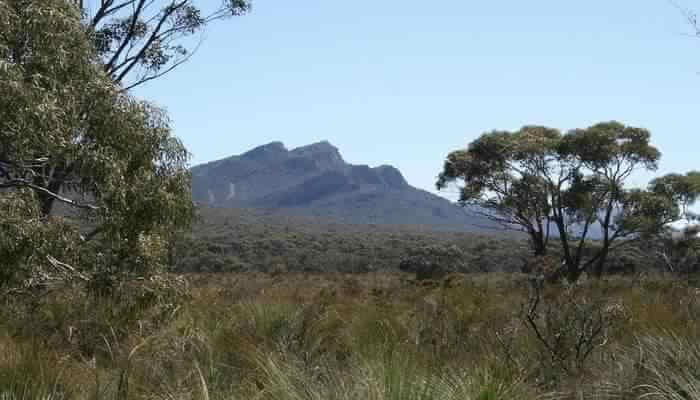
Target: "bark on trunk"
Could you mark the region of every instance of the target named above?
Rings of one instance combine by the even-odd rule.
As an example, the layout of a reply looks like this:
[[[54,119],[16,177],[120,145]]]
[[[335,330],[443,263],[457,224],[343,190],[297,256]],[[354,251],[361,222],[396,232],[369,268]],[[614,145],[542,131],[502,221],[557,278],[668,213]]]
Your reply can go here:
[[[605,263],[607,259],[608,251],[606,250],[601,250],[601,254],[597,261],[595,262],[593,270],[593,276],[598,279],[601,279],[603,275],[604,271]]]
[[[545,241],[542,232],[533,232],[530,234],[533,245],[534,256],[543,256],[547,254],[547,249]]]

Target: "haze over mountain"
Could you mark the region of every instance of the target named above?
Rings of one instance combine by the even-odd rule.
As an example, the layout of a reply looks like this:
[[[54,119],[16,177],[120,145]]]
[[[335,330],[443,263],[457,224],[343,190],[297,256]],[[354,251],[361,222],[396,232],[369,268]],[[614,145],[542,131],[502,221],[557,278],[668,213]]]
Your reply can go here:
[[[357,223],[429,225],[436,228],[463,231],[477,231],[494,226],[487,221],[469,214],[462,208],[448,200],[408,184],[399,170],[389,165],[384,165],[372,168],[366,165],[353,165],[345,162],[338,149],[327,141],[317,143],[289,150],[280,142],[273,142],[253,149],[245,153],[192,167],[193,200],[212,207],[267,209],[269,213],[285,215],[300,215],[330,217],[346,223]]]

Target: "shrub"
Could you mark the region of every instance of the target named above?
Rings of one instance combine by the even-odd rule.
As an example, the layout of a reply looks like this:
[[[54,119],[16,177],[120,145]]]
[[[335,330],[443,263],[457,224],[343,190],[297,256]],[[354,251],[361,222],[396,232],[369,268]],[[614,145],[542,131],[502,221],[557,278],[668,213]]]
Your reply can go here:
[[[521,272],[532,275],[537,280],[543,280],[550,283],[558,282],[562,280],[564,276],[564,271],[563,266],[558,257],[551,255],[544,256],[533,256],[526,260],[521,268]]]
[[[603,296],[593,294],[588,290],[584,292],[581,286],[575,284],[564,287],[546,287],[541,280],[533,283],[527,303],[522,306],[521,315],[523,321],[538,343],[540,371],[545,384],[551,384],[565,376],[580,376],[586,373],[586,363],[596,350],[607,345],[611,335],[619,325],[618,323],[624,315],[624,310],[621,305],[608,302]]]
[[[468,272],[468,267],[462,250],[456,246],[427,245],[411,250],[408,256],[401,260],[399,267],[402,271],[415,273],[417,279],[421,280],[428,279],[439,279],[451,273],[458,272]]]

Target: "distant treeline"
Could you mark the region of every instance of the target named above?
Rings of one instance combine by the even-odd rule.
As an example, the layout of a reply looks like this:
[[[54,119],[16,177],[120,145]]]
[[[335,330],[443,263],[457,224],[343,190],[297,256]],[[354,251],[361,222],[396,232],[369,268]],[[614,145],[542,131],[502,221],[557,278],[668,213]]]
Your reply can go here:
[[[299,271],[311,272],[332,271],[360,273],[377,270],[397,270],[402,260],[420,248],[430,246],[445,247],[458,246],[465,258],[461,272],[519,272],[531,254],[527,241],[508,232],[494,231],[492,235],[433,231],[420,226],[358,225],[338,224],[319,218],[271,216],[255,210],[204,208],[192,234],[185,235],[177,242],[173,254],[173,262],[178,272],[218,272],[251,271],[274,272]],[[639,245],[630,245],[615,253],[607,263],[607,273],[630,273],[664,268],[662,261]],[[552,252],[556,254],[557,246],[552,245]]]

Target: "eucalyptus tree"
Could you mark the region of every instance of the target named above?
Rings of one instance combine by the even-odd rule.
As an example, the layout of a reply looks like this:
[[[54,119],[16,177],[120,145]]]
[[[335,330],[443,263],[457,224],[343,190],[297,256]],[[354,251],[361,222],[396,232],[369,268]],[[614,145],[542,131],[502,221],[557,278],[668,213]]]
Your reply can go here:
[[[550,235],[551,217],[551,207],[547,185],[541,170],[550,168],[557,156],[557,146],[561,138],[561,133],[557,130],[539,126],[525,126],[519,132],[495,131],[482,134],[478,139],[470,143],[467,149],[455,151],[449,154],[437,182],[438,189],[442,189],[452,182],[459,180],[463,183],[460,189],[460,204],[474,206],[474,212],[502,225],[508,229],[521,230],[528,233],[535,256],[546,255]],[[567,171],[559,171],[565,175]]]
[[[104,71],[126,90],[162,76],[176,68],[188,60],[196,49],[201,40],[193,40],[195,35],[203,33],[207,26],[215,22],[248,13],[252,4],[247,0],[99,0],[71,0],[82,12],[84,22],[103,64]]]
[[[250,3],[246,0],[223,0],[217,5],[211,2],[183,0],[70,0],[65,2],[79,9],[82,26],[72,30],[72,34],[87,36],[92,46],[91,61],[100,64],[105,73],[121,90],[125,91],[165,75],[189,59],[193,53],[188,44],[193,42],[190,37],[203,32],[208,25],[216,21],[244,14],[250,10]],[[70,162],[53,162],[43,175],[45,189],[55,195],[43,195],[41,209],[44,214],[50,214],[58,198],[54,196],[72,185],[71,178],[75,173]],[[202,11],[202,5],[206,2],[209,6]],[[31,5],[32,1],[20,3]],[[83,113],[93,112],[87,108]],[[79,39],[83,45],[88,44]]]
[[[125,92],[105,73],[100,59],[89,40],[77,8],[64,0],[2,0],[0,4],[0,153],[0,286],[14,284],[30,276],[50,276],[46,271],[80,272],[83,277],[90,275],[109,281],[123,273],[142,275],[163,265],[169,234],[190,223],[192,214],[188,153],[178,139],[172,136],[168,117],[162,110]],[[61,213],[52,212],[56,203],[64,206]]]
[[[584,270],[600,277],[609,252],[636,239],[662,230],[665,224],[678,218],[679,208],[673,193],[654,190],[627,189],[624,185],[633,172],[641,168],[650,171],[657,170],[660,153],[650,142],[650,133],[645,129],[626,126],[617,122],[603,122],[584,129],[576,129],[563,134],[559,130],[538,126],[526,126],[516,132],[496,131],[483,134],[464,150],[455,151],[449,154],[437,182],[439,190],[452,183],[460,184],[461,204],[474,206],[477,211],[509,228],[524,231],[529,235],[535,256],[546,254],[551,227],[556,228],[555,238],[560,245],[566,276],[571,281],[576,281]],[[590,241],[595,230],[600,231],[600,241]]]
[[[685,218],[690,216],[689,207],[695,203],[700,196],[700,171],[691,171],[685,174],[671,173],[655,179],[650,182],[650,190],[663,195],[670,196],[674,201],[680,207],[681,217]]]
[[[692,171],[685,174],[672,173],[652,180],[650,184],[650,190],[671,197],[679,207],[681,218],[666,226],[667,231],[647,242],[649,248],[654,250],[670,272],[685,272],[689,274],[696,271],[700,265],[700,217],[688,209],[700,198],[700,171]]]

